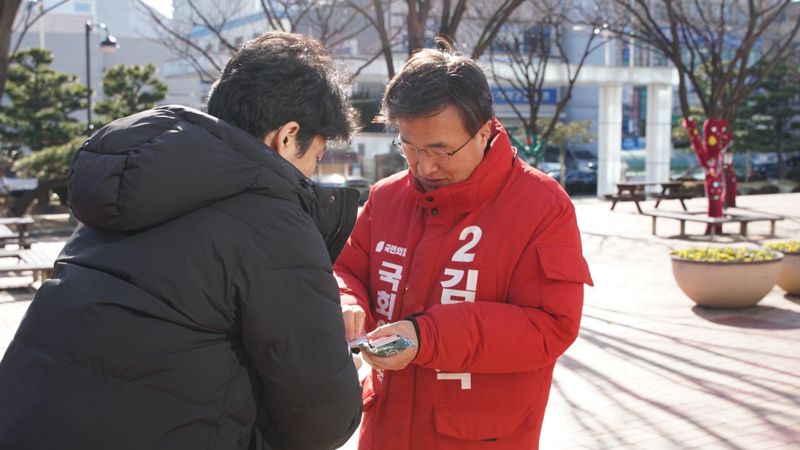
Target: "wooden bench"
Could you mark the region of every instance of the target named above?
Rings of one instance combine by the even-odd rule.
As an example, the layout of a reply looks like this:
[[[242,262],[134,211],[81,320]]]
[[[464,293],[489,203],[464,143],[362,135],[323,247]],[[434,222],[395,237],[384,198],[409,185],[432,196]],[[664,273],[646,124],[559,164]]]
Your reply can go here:
[[[28,226],[33,224],[34,220],[29,217],[12,217],[8,218],[0,218],[0,244],[5,245],[9,243],[17,244],[21,248],[29,249],[32,242],[29,233]],[[10,227],[16,228],[13,231]]]
[[[6,261],[0,267],[0,274],[6,275],[27,272],[31,272],[33,276],[33,284],[38,286],[52,275],[55,259],[49,254],[36,249],[22,249],[18,250],[8,250],[0,251],[0,260],[12,259],[11,264]]]
[[[770,236],[775,236],[775,221],[784,220],[784,216],[770,215],[756,215],[726,214],[721,217],[710,217],[703,213],[688,213],[661,211],[649,211],[642,214],[652,217],[652,234],[657,236],[657,218],[664,218],[678,220],[680,223],[680,232],[679,237],[686,237],[685,228],[685,222],[695,222],[704,223],[708,225],[721,225],[727,223],[740,223],[740,234],[747,237],[748,224],[752,222],[765,221],[770,221]],[[712,241],[716,233],[716,226],[709,227]]]
[[[627,193],[613,195],[611,194],[606,194],[605,197],[608,200],[612,201],[611,210],[613,211],[615,207],[618,202],[624,202],[633,201],[638,211],[642,214],[642,210],[639,204],[640,201],[646,200],[646,196],[643,194],[635,193],[633,194]]]

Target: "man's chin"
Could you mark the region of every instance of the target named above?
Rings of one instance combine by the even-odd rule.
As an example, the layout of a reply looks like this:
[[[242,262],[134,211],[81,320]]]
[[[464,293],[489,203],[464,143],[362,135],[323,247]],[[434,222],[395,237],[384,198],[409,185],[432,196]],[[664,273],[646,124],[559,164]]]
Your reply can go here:
[[[442,182],[433,182],[425,181],[418,179],[417,180],[418,182],[423,191],[428,192],[434,191],[435,190],[446,185],[448,183]]]

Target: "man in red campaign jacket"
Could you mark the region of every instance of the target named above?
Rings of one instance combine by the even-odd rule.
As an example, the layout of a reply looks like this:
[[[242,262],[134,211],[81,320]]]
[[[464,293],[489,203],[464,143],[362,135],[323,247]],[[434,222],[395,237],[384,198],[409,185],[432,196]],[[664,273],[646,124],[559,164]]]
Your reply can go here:
[[[417,345],[391,357],[364,356],[373,368],[363,385],[364,414],[359,445],[360,450],[405,450],[536,449],[556,359],[575,341],[580,325],[584,283],[593,283],[582,251],[573,205],[556,181],[525,164],[517,155],[502,125],[494,118],[490,90],[484,74],[475,62],[454,53],[446,43],[441,50],[423,50],[413,55],[384,91],[383,116],[398,129],[397,144],[410,168],[376,184],[334,269],[339,281],[346,331],[350,340],[370,331],[368,338],[400,334]]]

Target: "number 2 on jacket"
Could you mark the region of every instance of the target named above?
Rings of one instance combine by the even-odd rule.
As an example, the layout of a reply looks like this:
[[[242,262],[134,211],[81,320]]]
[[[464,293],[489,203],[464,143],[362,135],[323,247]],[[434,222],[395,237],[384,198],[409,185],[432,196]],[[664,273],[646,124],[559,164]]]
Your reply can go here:
[[[471,269],[465,271],[451,268],[444,268],[444,274],[450,278],[440,282],[443,288],[440,303],[445,304],[454,304],[464,302],[474,302],[476,293],[479,271]],[[482,236],[482,228],[473,225],[463,229],[459,237],[459,241],[467,241],[454,254],[450,261],[454,262],[473,262],[475,255],[472,251],[479,242]],[[438,380],[460,380],[462,390],[471,390],[471,373],[448,373],[440,372],[436,374]],[[466,274],[466,282],[462,282]]]

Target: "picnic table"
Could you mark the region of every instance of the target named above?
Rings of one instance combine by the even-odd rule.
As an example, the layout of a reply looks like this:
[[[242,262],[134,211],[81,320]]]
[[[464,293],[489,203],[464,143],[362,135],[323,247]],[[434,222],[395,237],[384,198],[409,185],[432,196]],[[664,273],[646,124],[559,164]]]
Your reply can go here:
[[[612,201],[611,209],[613,212],[617,202],[632,201],[640,213],[643,213],[639,202],[643,201],[649,197],[656,199],[655,208],[658,208],[662,200],[672,199],[679,200],[684,210],[688,211],[684,201],[695,197],[694,194],[682,191],[683,183],[682,181],[667,180],[669,181],[629,181],[616,183],[618,193],[605,195],[607,199]],[[647,194],[644,189],[648,187],[660,187],[660,192],[653,194]]]
[[[33,224],[34,220],[29,217],[7,217],[3,218],[0,218],[0,246],[10,243],[17,244],[21,248],[30,248],[31,244],[31,240],[29,235],[28,226]],[[13,230],[9,227],[15,228]]]
[[[18,276],[24,272],[31,272],[33,279],[31,285],[38,289],[44,281],[52,275],[54,268],[55,257],[41,250],[27,248],[29,249],[5,250],[0,250],[0,277],[12,275]]]

